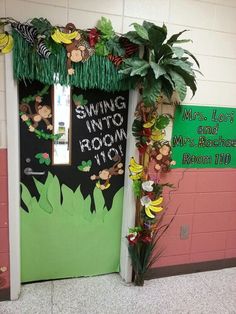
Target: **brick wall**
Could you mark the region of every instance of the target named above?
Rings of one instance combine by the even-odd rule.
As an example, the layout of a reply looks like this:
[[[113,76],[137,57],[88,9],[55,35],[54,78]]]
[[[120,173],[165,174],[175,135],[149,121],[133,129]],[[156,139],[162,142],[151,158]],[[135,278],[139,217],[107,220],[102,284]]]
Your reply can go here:
[[[168,214],[165,218],[165,222],[170,221],[178,208],[175,218],[169,229],[158,245],[157,250],[164,249],[162,256],[153,267],[191,263],[230,258],[236,257],[236,169],[190,169],[186,170],[180,169],[176,169],[165,175],[162,175],[162,182],[172,182],[177,189],[172,191],[166,189],[164,195],[165,202]],[[180,234],[181,226],[187,225],[189,232],[187,239],[181,239]]]

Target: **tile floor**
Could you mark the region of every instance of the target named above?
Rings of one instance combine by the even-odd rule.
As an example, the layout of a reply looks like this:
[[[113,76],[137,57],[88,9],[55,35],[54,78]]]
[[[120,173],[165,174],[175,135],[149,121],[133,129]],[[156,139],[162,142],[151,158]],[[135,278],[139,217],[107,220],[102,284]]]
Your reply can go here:
[[[231,314],[236,313],[236,268],[222,269],[224,270],[205,272],[157,279],[145,281],[145,287],[136,287],[123,283],[118,274],[113,274],[95,277],[52,281],[48,282],[23,285],[20,300],[12,302],[0,302],[0,314],[57,314],[61,313],[66,314],[124,314],[166,314],[181,314],[190,313],[203,314],[207,313],[212,314]]]

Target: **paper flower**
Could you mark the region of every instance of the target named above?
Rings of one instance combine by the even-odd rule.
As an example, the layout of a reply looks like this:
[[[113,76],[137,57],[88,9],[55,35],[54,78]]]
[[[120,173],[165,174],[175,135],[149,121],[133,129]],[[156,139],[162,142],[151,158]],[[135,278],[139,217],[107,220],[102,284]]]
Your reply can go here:
[[[154,183],[154,181],[148,180],[150,181],[146,181],[142,183],[142,188],[144,191],[151,192],[153,191],[153,186],[152,186]]]
[[[153,218],[155,218],[155,215],[152,214],[152,211],[157,213],[163,210],[163,207],[158,206],[163,202],[163,197],[159,197],[159,198],[153,201],[147,196],[143,196],[145,197],[142,197],[140,201],[141,201],[142,206],[145,206],[145,212],[148,217],[152,219]]]
[[[47,166],[50,165],[51,161],[50,157],[48,153],[39,153],[35,155],[35,158],[38,159],[40,164],[46,164]]]
[[[77,169],[84,172],[89,172],[91,168],[92,164],[92,161],[90,160],[86,161],[82,161],[81,165],[78,166]]]

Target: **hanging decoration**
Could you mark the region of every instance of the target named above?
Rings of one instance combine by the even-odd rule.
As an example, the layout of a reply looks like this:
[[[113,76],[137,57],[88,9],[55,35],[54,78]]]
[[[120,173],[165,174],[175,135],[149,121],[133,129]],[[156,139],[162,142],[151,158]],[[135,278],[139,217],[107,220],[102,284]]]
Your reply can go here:
[[[96,187],[101,190],[105,190],[107,189],[111,186],[110,179],[113,177],[111,176],[122,175],[124,172],[123,167],[123,163],[121,163],[121,157],[117,155],[112,159],[116,162],[115,163],[112,167],[108,169],[104,169],[100,171],[98,175],[93,175],[89,178],[93,181],[97,180]]]
[[[77,169],[83,172],[89,172],[91,168],[92,164],[92,161],[90,160],[86,161],[82,161],[81,165],[78,166]]]
[[[31,95],[22,99],[20,106],[20,116],[22,121],[26,123],[30,132],[35,133],[38,138],[42,138],[46,140],[51,139],[55,140],[60,138],[63,134],[54,134],[48,133],[43,130],[38,130],[39,123],[44,122],[47,130],[51,131],[53,130],[53,126],[50,121],[52,117],[52,110],[50,106],[42,103],[42,96],[48,92],[49,86],[45,86],[42,91],[39,91],[37,95],[31,96]],[[33,112],[29,103],[34,102],[34,112]]]

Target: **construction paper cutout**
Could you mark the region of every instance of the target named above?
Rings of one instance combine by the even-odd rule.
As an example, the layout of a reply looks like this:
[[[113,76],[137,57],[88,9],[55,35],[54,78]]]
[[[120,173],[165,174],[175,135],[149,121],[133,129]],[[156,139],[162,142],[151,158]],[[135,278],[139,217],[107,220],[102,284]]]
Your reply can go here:
[[[73,98],[72,96],[75,105],[77,108],[81,106],[85,106],[88,102],[88,101],[86,98],[85,100],[82,94],[79,95],[73,94]]]
[[[72,215],[65,211],[63,207],[58,208],[54,207],[50,216],[39,206],[38,201],[31,202],[28,213],[21,209],[21,235],[22,269],[21,276],[22,282],[28,282],[40,280],[72,277],[79,276],[89,276],[115,272],[119,271],[119,259],[120,251],[116,248],[120,247],[120,232],[122,212],[123,188],[121,188],[114,196],[111,212],[104,208],[105,200],[102,192],[95,188],[94,195],[96,206],[96,212],[91,213],[90,209],[91,205],[91,197],[83,199],[79,186],[75,192],[69,193],[69,197],[73,199],[73,206],[74,210]],[[90,221],[84,217],[91,216]],[[29,253],[31,258],[29,263]],[[47,264],[47,268],[42,266]]]
[[[121,163],[121,157],[117,155],[112,159],[117,162],[114,165],[108,169],[104,169],[100,171],[98,175],[92,175],[90,178],[92,181],[97,180],[96,186],[98,189],[105,190],[109,188],[111,184],[110,185],[110,180],[112,176],[121,175],[124,173],[124,170],[122,169],[123,165],[123,163]]]
[[[6,54],[10,52],[13,48],[14,43],[13,42],[13,37],[7,32],[2,32],[4,33],[0,33],[0,53]]]
[[[72,215],[74,214],[73,199],[74,192],[69,187],[64,184],[63,183],[61,187],[62,197],[62,206],[63,210],[65,210],[68,214]]]
[[[55,208],[58,209],[61,207],[61,190],[60,183],[57,177],[58,176],[53,176],[51,183],[48,188],[47,195],[48,200],[53,209]]]
[[[154,149],[151,154],[152,159],[154,159],[156,164],[155,165],[155,169],[158,171],[166,172],[170,171],[170,167],[171,165],[175,165],[176,163],[171,157],[172,152],[171,149],[169,142],[163,142],[160,146]]]
[[[24,103],[20,105],[21,117],[22,120],[26,122],[26,121],[31,120],[32,122],[30,126],[29,125],[29,130],[30,132],[34,132],[37,128],[40,121],[44,121],[46,125],[48,130],[52,131],[53,127],[53,126],[49,120],[51,117],[52,119],[52,113],[51,115],[52,110],[50,106],[48,105],[42,104],[42,97],[38,95],[35,98],[35,113],[33,113],[29,104]]]
[[[35,155],[35,158],[38,159],[40,164],[46,164],[48,167],[51,163],[51,160],[49,154],[47,153],[39,153]]]
[[[48,190],[51,183],[53,179],[52,173],[48,172],[48,175],[46,180],[41,190],[40,195],[39,202],[38,202],[40,207],[46,212],[50,214],[51,212],[52,214],[53,209],[48,199]]]
[[[92,161],[90,160],[86,161],[82,161],[81,165],[78,166],[77,169],[84,172],[89,172],[91,168],[92,164]]]

